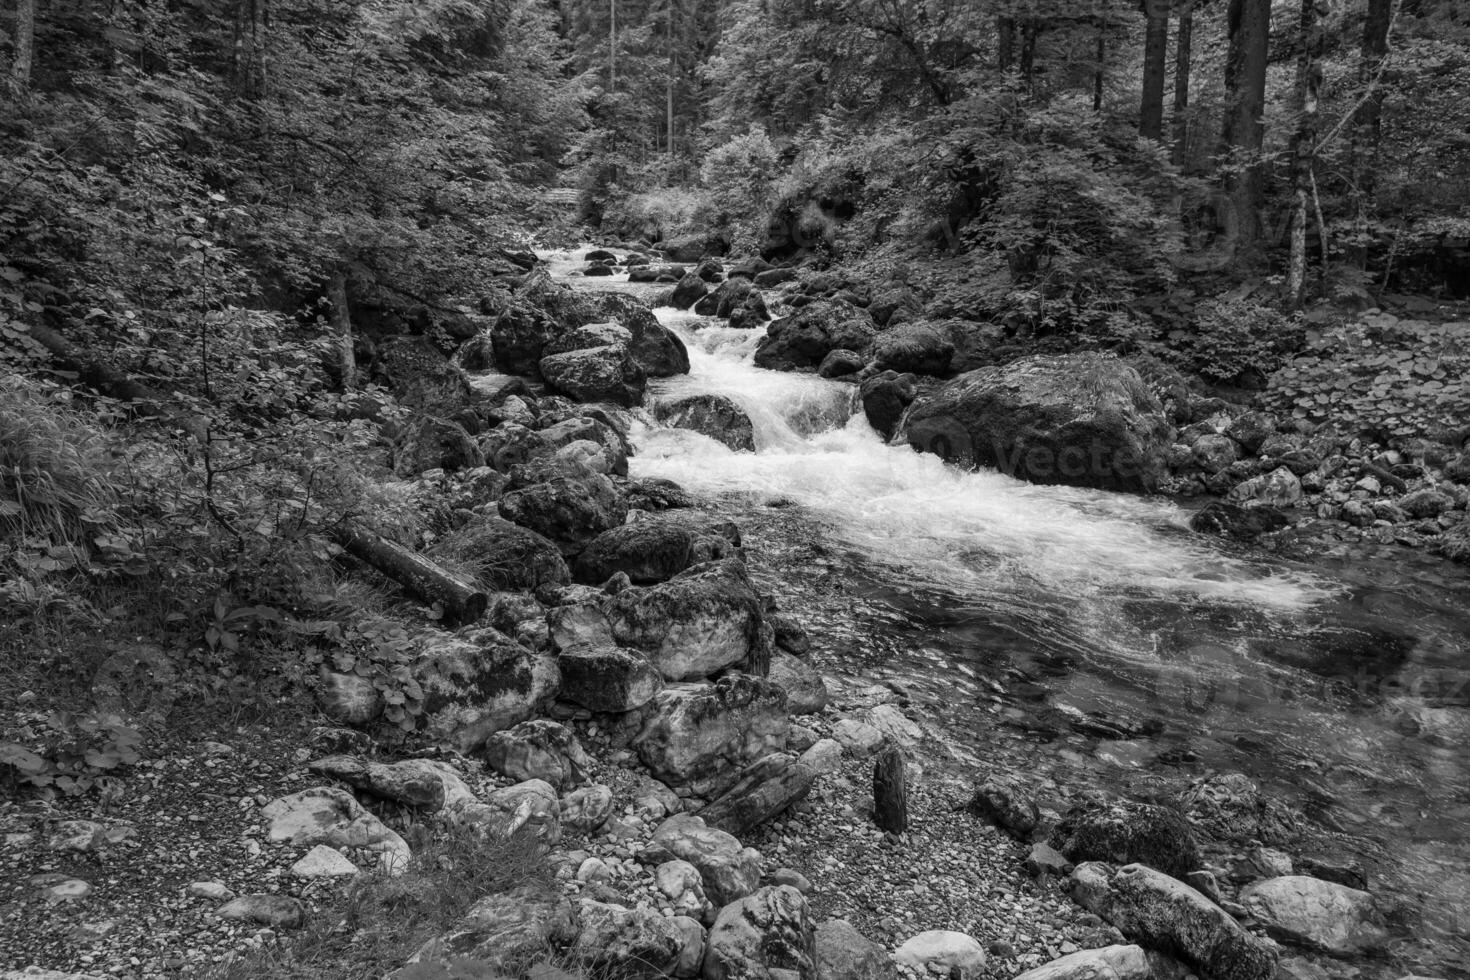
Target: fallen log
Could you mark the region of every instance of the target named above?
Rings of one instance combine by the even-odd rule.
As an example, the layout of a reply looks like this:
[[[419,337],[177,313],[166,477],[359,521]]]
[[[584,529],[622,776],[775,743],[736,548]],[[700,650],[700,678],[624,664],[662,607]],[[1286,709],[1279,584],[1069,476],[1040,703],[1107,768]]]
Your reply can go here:
[[[488,604],[488,594],[422,555],[356,525],[344,524],[332,530],[332,538],[347,552],[400,585],[411,595],[429,604],[438,604],[443,610],[443,622],[450,626],[466,625],[480,620],[485,614]]]

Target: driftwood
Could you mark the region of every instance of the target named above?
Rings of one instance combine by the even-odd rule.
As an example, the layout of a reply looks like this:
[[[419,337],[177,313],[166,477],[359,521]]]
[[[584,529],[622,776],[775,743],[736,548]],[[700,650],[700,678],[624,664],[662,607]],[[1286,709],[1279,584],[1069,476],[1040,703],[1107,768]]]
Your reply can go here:
[[[332,532],[333,539],[350,554],[399,584],[410,594],[427,603],[442,605],[444,624],[453,626],[476,622],[484,616],[488,605],[488,594],[420,554],[369,531],[352,525],[342,525]]]
[[[889,833],[902,834],[907,830],[909,823],[907,803],[908,799],[906,772],[902,752],[896,744],[888,743],[879,754],[875,763],[873,778],[874,806],[874,819],[879,828]]]

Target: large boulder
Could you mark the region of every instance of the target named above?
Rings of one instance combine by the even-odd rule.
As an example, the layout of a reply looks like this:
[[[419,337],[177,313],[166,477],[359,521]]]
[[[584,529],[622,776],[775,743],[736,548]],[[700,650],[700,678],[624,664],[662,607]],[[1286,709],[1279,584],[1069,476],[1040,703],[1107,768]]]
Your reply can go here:
[[[728,279],[698,301],[694,306],[694,312],[702,316],[729,317],[737,310],[741,308],[752,295],[760,297],[750,278],[740,277]]]
[[[471,400],[471,390],[467,376],[424,337],[395,337],[385,341],[379,346],[373,368],[373,378],[392,390],[399,403],[418,412],[449,418],[468,406]]]
[[[740,837],[776,816],[808,795],[815,781],[816,771],[789,754],[773,753],[753,763],[741,772],[736,783],[697,814],[709,825]]]
[[[705,980],[774,980],[778,977],[794,976],[800,980],[816,980],[815,932],[805,898],[793,886],[780,885],[765,888],[722,909],[708,935],[702,975]]]
[[[1240,891],[1239,901],[1267,930],[1273,938],[1335,956],[1350,957],[1382,951],[1388,938],[1370,894],[1344,885],[1302,875],[1287,875],[1254,882]]]
[[[558,656],[558,664],[562,678],[562,697],[596,712],[622,713],[639,708],[654,698],[665,686],[658,669],[641,654],[611,646],[593,647],[589,646],[564,650]]]
[[[558,790],[584,781],[591,761],[572,732],[560,723],[544,719],[525,721],[490,736],[484,748],[484,758],[493,770],[518,782],[539,779]]]
[[[647,718],[632,744],[639,758],[655,777],[668,784],[687,786],[696,794],[708,796],[729,789],[745,766],[770,753],[783,751],[790,725],[783,691],[767,681],[747,674],[726,675],[711,685],[679,685],[662,691],[645,709]]]
[[[718,441],[735,451],[755,452],[754,427],[747,413],[731,399],[722,395],[706,393],[686,395],[670,400],[660,400],[654,407],[655,418],[666,425],[698,432]]]
[[[588,294],[587,299],[596,305],[596,315],[613,319],[627,330],[630,336],[627,345],[632,358],[649,378],[659,378],[688,373],[690,364],[686,347],[676,334],[660,323],[650,307],[637,297],[621,292],[608,291]]]
[[[846,919],[831,919],[817,926],[815,932],[816,980],[898,980],[896,968],[883,947],[861,935]]]
[[[1092,800],[1078,805],[1071,810],[1053,835],[1053,844],[1072,862],[1102,861],[1118,864],[1146,864],[1176,878],[1181,878],[1201,867],[1202,859],[1195,836],[1184,813],[1169,807],[1148,804]]]
[[[484,627],[432,640],[411,666],[411,674],[423,692],[421,724],[428,735],[466,754],[478,748],[494,733],[529,719],[558,693],[561,680],[554,657],[532,651],[491,628]]]
[[[378,763],[344,755],[332,755],[309,763],[309,770],[347,783],[374,796],[404,805],[433,812],[473,800],[473,794],[456,772],[445,763],[427,759],[407,759],[392,763]]]
[[[1290,520],[1280,509],[1267,505],[1244,507],[1217,499],[1190,517],[1190,528],[1199,532],[1242,541],[1251,541],[1265,534],[1280,530],[1290,524]]]
[[[521,526],[526,527],[556,542],[564,553],[576,553],[590,540],[605,531],[622,524],[627,514],[626,504],[611,481],[601,474],[590,473],[579,479],[560,477],[507,493],[497,504],[501,516]]]
[[[648,847],[639,856],[640,861],[663,866],[672,861],[686,862],[698,872],[704,894],[718,907],[737,901],[755,891],[762,877],[762,858],[758,851],[741,845],[740,841],[727,832],[707,826],[699,816],[679,814],[669,818],[658,826]]]
[[[401,477],[411,477],[432,469],[456,471],[483,466],[485,461],[478,447],[467,431],[456,422],[432,416],[421,416],[401,432],[393,447],[393,466],[395,474]]]
[[[1068,891],[1077,903],[1102,917],[1140,945],[1170,954],[1215,980],[1270,980],[1276,969],[1278,952],[1272,943],[1247,932],[1232,916],[1195,889],[1159,871],[1137,863],[1118,869],[1096,861],[1078,865],[1068,883]]]
[[[580,904],[580,930],[574,946],[574,954],[581,963],[600,971],[628,971],[631,976],[670,974],[678,962],[685,943],[683,932],[672,920],[651,909],[633,909],[583,898]]]
[[[461,822],[478,828],[494,837],[505,839],[520,838],[534,843],[536,849],[544,854],[561,840],[562,828],[560,802],[555,789],[543,780],[531,779],[490,792],[483,803],[469,803],[458,808],[455,815]]]
[[[743,562],[735,557],[693,566],[659,585],[624,589],[609,601],[606,612],[617,642],[644,651],[668,680],[694,680],[745,662],[764,662],[770,653],[771,635],[763,620],[763,604],[750,581]]]
[[[945,327],[928,322],[917,321],[898,325],[879,334],[873,343],[872,349],[875,366],[879,369],[930,375],[941,375],[948,372],[956,348]]]
[[[787,652],[777,651],[771,657],[768,679],[786,692],[788,709],[793,715],[812,714],[820,711],[830,702],[830,694],[820,673],[806,662]]]
[[[698,262],[705,257],[723,255],[727,248],[723,240],[711,233],[700,233],[696,232],[681,235],[656,243],[654,247],[662,251],[669,261],[677,263],[691,263]]]
[[[569,584],[571,572],[556,545],[540,534],[499,517],[488,516],[475,519],[434,544],[427,553],[432,557],[449,560],[472,571],[478,583],[488,591],[533,591],[544,586]]]
[[[578,581],[600,583],[621,571],[635,584],[650,584],[664,581],[694,565],[736,554],[739,540],[738,529],[732,535],[719,533],[716,527],[676,516],[660,515],[631,522],[604,532],[592,540],[578,557],[574,567]]]
[[[906,940],[894,953],[894,961],[899,965],[921,973],[927,970],[949,976],[958,971],[962,977],[976,978],[986,965],[987,957],[984,949],[977,940],[967,934],[944,930],[927,930]]]
[[[670,297],[670,305],[680,309],[689,309],[709,294],[709,287],[705,280],[696,273],[691,272],[684,275],[677,283]]]
[[[890,369],[864,380],[859,387],[859,396],[865,416],[872,427],[886,439],[891,438],[898,427],[905,411],[914,400],[917,394],[916,380],[912,374],[898,374]]]
[[[579,933],[575,908],[555,885],[533,879],[507,891],[494,893],[477,901],[455,929],[426,943],[410,959],[410,963],[444,963],[457,958],[471,959],[502,975],[515,976],[545,956],[549,949],[561,948],[575,941]]]
[[[1057,959],[1020,975],[1016,980],[1151,980],[1154,975],[1148,958],[1143,949],[1135,945],[1115,945],[1083,950]]]
[[[1276,508],[1290,508],[1300,503],[1303,496],[1301,481],[1289,468],[1283,466],[1271,471],[1245,480],[1230,490],[1227,499],[1233,502],[1252,502]]]
[[[1143,492],[1156,488],[1165,474],[1165,457],[1172,431],[1160,405],[1134,369],[1115,357],[1092,353],[1026,357],[1001,367],[982,368],[962,375],[914,401],[900,429],[911,446],[963,464],[992,467],[1010,475],[1033,482]]]
[[[541,375],[554,390],[581,402],[606,402],[626,406],[640,406],[646,386],[646,376],[643,369],[631,355],[628,344],[614,343],[543,356],[538,364]]]
[[[1176,803],[1187,815],[1191,823],[1217,839],[1242,844],[1254,840],[1270,845],[1280,845],[1298,840],[1302,833],[1301,818],[1290,806],[1263,792],[1255,782],[1242,773],[1219,773],[1195,781],[1178,795]]]
[[[868,348],[876,333],[875,325],[867,312],[847,302],[823,300],[808,304],[792,315],[777,320],[770,324],[756,351],[755,362],[757,366],[779,370],[818,366],[830,351],[841,349],[860,351]]]
[[[563,331],[556,319],[541,309],[524,303],[516,303],[500,313],[491,329],[491,338],[496,366],[505,373],[520,375],[535,375],[546,346]]]

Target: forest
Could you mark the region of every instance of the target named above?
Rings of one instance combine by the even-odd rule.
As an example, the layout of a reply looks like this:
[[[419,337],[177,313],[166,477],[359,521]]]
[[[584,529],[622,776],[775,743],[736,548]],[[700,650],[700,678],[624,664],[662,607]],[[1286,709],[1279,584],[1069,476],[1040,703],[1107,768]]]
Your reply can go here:
[[[808,980],[1146,980],[1402,980],[1470,975],[1470,4],[1445,0],[0,0],[0,944],[0,980],[193,977]]]

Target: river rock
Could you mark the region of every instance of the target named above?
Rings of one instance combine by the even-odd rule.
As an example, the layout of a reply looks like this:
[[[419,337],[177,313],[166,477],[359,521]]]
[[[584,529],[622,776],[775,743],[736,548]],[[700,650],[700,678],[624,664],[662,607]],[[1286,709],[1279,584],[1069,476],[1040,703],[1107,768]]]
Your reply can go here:
[[[1300,479],[1287,467],[1279,467],[1275,470],[1245,480],[1230,490],[1226,499],[1233,502],[1255,501],[1269,506],[1281,508],[1293,507],[1301,502],[1303,493]]]
[[[373,378],[391,389],[400,404],[415,411],[444,418],[451,418],[470,404],[472,392],[466,374],[446,358],[425,336],[401,336],[386,339],[379,345],[372,369]]]
[[[706,895],[718,908],[727,905],[752,893],[758,887],[762,874],[762,857],[755,849],[743,847],[738,839],[726,832],[707,826],[700,817],[688,814],[679,814],[665,820],[655,831],[649,846],[639,857],[646,863],[654,862],[661,865],[671,860],[684,861],[698,870]]]
[[[484,627],[432,640],[410,669],[424,694],[421,722],[425,733],[463,753],[474,751],[494,733],[529,719],[558,693],[561,679],[554,656],[533,652],[493,629]]]
[[[1224,433],[1240,445],[1246,455],[1258,455],[1266,441],[1276,432],[1276,421],[1271,415],[1261,412],[1247,412],[1233,419],[1226,428]]]
[[[1290,524],[1290,519],[1276,507],[1265,505],[1246,507],[1219,500],[1212,502],[1191,517],[1190,528],[1198,532],[1226,537],[1241,541],[1251,541],[1264,534],[1280,530]]]
[[[698,432],[723,444],[734,451],[755,452],[753,424],[747,413],[731,399],[723,395],[705,393],[684,395],[671,400],[660,400],[654,407],[655,418],[669,426]]]
[[[964,977],[978,977],[987,962],[985,950],[977,940],[963,933],[941,930],[929,930],[909,938],[893,953],[893,960],[900,966],[921,972],[932,970],[952,976],[956,970]]]
[[[1031,841],[1041,823],[1040,810],[1035,800],[1018,781],[1004,776],[992,776],[983,781],[977,789],[968,804],[969,811],[978,817],[990,821],[1022,843]]]
[[[794,975],[802,980],[816,980],[815,932],[805,898],[795,889],[788,886],[766,887],[721,909],[708,935],[703,970],[703,980],[773,980],[777,977]]]
[[[625,490],[629,508],[650,512],[659,512],[667,510],[691,508],[694,504],[694,498],[680,486],[672,481],[660,478],[648,478],[628,481]]]
[[[949,461],[996,468],[1003,473],[1038,483],[1074,485],[1144,493],[1157,487],[1165,474],[1165,459],[1172,431],[1160,405],[1134,369],[1116,357],[1091,352],[1051,356],[1029,356],[1002,366],[982,368],[963,374],[916,400],[904,418],[900,434],[917,450],[934,452]]]
[[[676,913],[697,917],[702,916],[709,903],[705,893],[702,877],[698,869],[687,861],[676,859],[660,863],[654,871],[655,886],[665,896]]]
[[[847,753],[856,757],[865,757],[877,751],[883,745],[883,733],[871,725],[854,719],[845,718],[838,720],[832,727],[832,738],[838,742]]]
[[[571,573],[557,546],[542,535],[497,516],[478,517],[448,535],[429,549],[430,557],[447,558],[470,569],[481,587],[489,591],[533,591],[547,585],[563,585],[571,582]]]
[[[778,319],[770,324],[756,351],[755,362],[758,367],[779,370],[789,370],[802,367],[816,367],[832,350],[843,349],[859,351],[867,349],[876,334],[875,325],[866,311],[849,303],[832,300],[820,300],[803,307],[793,315]]]
[[[457,816],[461,823],[481,828],[492,835],[506,839],[522,834],[535,841],[542,850],[550,849],[560,841],[562,833],[560,801],[555,790],[547,783],[537,778],[490,792],[483,803],[471,804],[459,809]]]
[[[293,876],[305,878],[330,878],[355,876],[360,873],[359,869],[339,851],[329,846],[319,844],[312,847],[303,857],[293,864],[290,870]]]
[[[367,761],[344,755],[334,755],[317,760],[307,765],[310,771],[336,779],[381,798],[407,806],[434,812],[474,797],[472,793],[460,777],[445,763],[433,760],[411,759],[388,764]]]
[[[587,899],[580,901],[580,929],[573,948],[577,959],[591,968],[606,970],[635,970],[639,975],[672,973],[684,945],[684,933],[671,920],[650,909],[632,909]]]
[[[725,558],[737,554],[739,531],[730,525],[731,534],[721,534],[719,526],[689,520],[677,515],[659,515],[631,522],[604,532],[590,542],[573,565],[577,579],[582,582],[600,583],[621,571],[634,583],[644,585],[662,582],[696,564]]]
[[[607,291],[583,294],[586,300],[596,305],[596,315],[613,319],[627,330],[630,336],[627,344],[630,355],[648,378],[669,377],[688,373],[690,364],[686,347],[675,333],[658,321],[652,309],[639,298],[623,292]]]
[[[1062,957],[1035,969],[1023,973],[1015,980],[1151,980],[1154,976],[1148,958],[1143,949],[1135,945],[1114,945],[1106,947],[1084,950]]]
[[[540,374],[555,391],[582,402],[609,402],[616,405],[637,406],[641,404],[646,386],[646,374],[631,355],[627,344],[617,343],[544,356],[538,363]]]
[[[546,956],[548,950],[562,948],[576,940],[580,932],[574,908],[555,886],[539,880],[531,880],[506,891],[492,894],[478,900],[455,929],[426,943],[410,959],[410,963],[443,963],[455,958],[471,959],[500,974],[512,976]]]
[[[1089,800],[1074,807],[1055,831],[1052,842],[1072,862],[1101,861],[1117,864],[1146,864],[1178,879],[1200,867],[1202,861],[1197,841],[1186,817],[1179,811],[1168,807],[1138,803]]]
[[[644,651],[667,680],[700,679],[740,663],[767,663],[772,645],[770,631],[763,621],[763,604],[751,584],[743,562],[735,557],[693,566],[661,584],[623,590],[609,601],[606,612],[616,639],[622,645]]]
[[[732,277],[717,286],[694,305],[694,312],[700,316],[729,317],[746,303],[747,299],[753,295],[758,298],[760,294],[755,289],[752,281],[745,277]]]
[[[693,232],[684,234],[656,243],[654,247],[662,251],[670,261],[678,263],[696,263],[707,257],[725,254],[727,246],[716,234],[708,232]]]
[[[495,362],[502,372],[515,375],[535,375],[546,345],[562,331],[561,325],[543,310],[522,301],[514,303],[498,315],[490,330]]]
[[[598,647],[582,647],[562,651],[557,658],[562,678],[562,696],[593,711],[619,714],[642,707],[655,697],[664,687],[663,677],[655,666],[641,654],[611,646]]]
[[[923,321],[901,323],[880,333],[872,344],[874,364],[878,369],[927,375],[942,375],[948,371],[955,347],[947,331],[938,325]]]
[[[689,309],[694,306],[706,296],[710,290],[708,283],[696,273],[690,272],[679,279],[670,296],[669,304],[679,309]]]
[[[856,374],[864,369],[868,362],[865,356],[857,352],[844,349],[838,349],[829,352],[822,360],[817,368],[819,376],[830,379],[848,377]]]
[[[918,315],[922,310],[922,305],[912,290],[907,285],[892,285],[885,288],[876,289],[867,309],[879,325],[884,327],[904,321],[894,318],[902,311],[905,317]]]
[[[900,423],[904,412],[917,396],[916,380],[912,374],[898,374],[890,369],[863,381],[859,389],[859,396],[865,416],[870,424],[886,440],[892,437]]]
[[[305,918],[305,909],[300,900],[289,896],[268,894],[253,894],[239,897],[223,905],[215,913],[222,919],[244,921],[273,928],[295,929],[301,926]]]
[[[1222,773],[1197,780],[1178,795],[1177,802],[1192,823],[1199,826],[1219,840],[1240,843],[1256,840],[1266,844],[1281,844],[1296,841],[1300,835],[1300,819],[1288,806],[1263,794],[1255,782],[1242,773]]]
[[[1382,951],[1388,939],[1370,894],[1347,886],[1302,875],[1287,875],[1254,882],[1240,891],[1239,902],[1258,920],[1264,924],[1269,935],[1279,940],[1336,956],[1351,957]]]
[[[509,729],[492,734],[485,745],[484,757],[492,769],[518,782],[536,779],[542,780],[557,790],[583,781],[591,761],[572,732],[557,722],[542,719],[523,722]]]
[[[587,835],[593,834],[606,823],[612,813],[613,793],[609,787],[594,783],[571,791],[559,801],[561,824],[564,829]]]
[[[398,876],[407,870],[412,855],[404,839],[366,810],[346,791],[328,787],[316,787],[276,799],[263,808],[262,816],[268,823],[268,839],[273,842],[288,842],[297,846],[327,845],[342,851],[360,851],[372,856],[383,873]]]
[[[672,786],[689,786],[694,793],[707,796],[730,788],[746,765],[770,753],[783,751],[789,724],[784,693],[769,681],[749,675],[734,674],[707,685],[680,685],[663,691],[645,707],[646,721],[632,744],[640,759],[655,777]]]
[[[793,715],[813,714],[821,711],[830,702],[831,696],[820,673],[807,663],[790,654],[779,650],[771,655],[768,679],[786,692],[788,708]]]
[[[1099,915],[1145,947],[1169,953],[1216,980],[1269,980],[1275,971],[1278,953],[1274,945],[1245,931],[1233,917],[1188,885],[1146,866],[1134,863],[1118,870],[1096,861],[1078,865],[1068,883],[1069,893],[1078,904]]]
[[[463,427],[456,422],[432,416],[420,416],[403,429],[395,441],[393,452],[393,470],[398,477],[407,478],[435,469],[451,472],[470,469],[484,465],[484,457],[473,439]]]
[[[820,775],[837,771],[841,766],[843,751],[842,745],[834,739],[819,739],[802,753],[798,761]]]
[[[883,947],[862,936],[846,919],[832,919],[818,925],[815,930],[816,980],[897,980],[897,972],[892,961]]]
[[[697,813],[708,825],[740,837],[783,812],[793,804],[807,797],[818,774],[788,753],[772,753],[745,767],[732,787]]]
[[[689,271],[681,265],[658,263],[649,264],[629,269],[629,281],[635,283],[678,283]]]
[[[610,480],[600,474],[591,473],[580,479],[558,478],[507,493],[499,502],[498,509],[502,517],[536,532],[557,543],[564,554],[579,552],[584,544],[608,529],[622,525],[627,513],[627,505]]]

